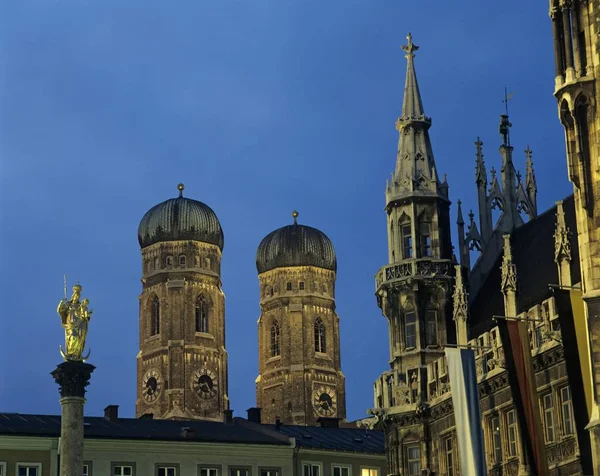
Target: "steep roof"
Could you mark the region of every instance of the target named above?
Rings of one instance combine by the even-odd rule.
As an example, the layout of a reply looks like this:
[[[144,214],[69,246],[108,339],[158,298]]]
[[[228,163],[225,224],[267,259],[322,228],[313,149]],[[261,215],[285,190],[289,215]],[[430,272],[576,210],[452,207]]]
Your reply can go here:
[[[558,272],[554,257],[554,233],[556,225],[556,205],[527,223],[515,229],[510,237],[514,261],[517,271],[517,297],[518,313],[522,312],[551,296],[549,284],[558,284]],[[501,288],[501,275],[502,253],[498,258],[469,307],[469,320],[470,338],[473,338],[491,329],[495,324],[492,319],[493,315],[504,315],[504,303]],[[566,224],[571,232],[571,247],[572,251],[571,274],[574,283],[581,281],[576,234],[576,225],[574,197],[571,195],[563,200]]]
[[[207,442],[241,444],[290,445],[289,440],[268,435],[240,425],[197,420],[191,421],[163,420],[120,418],[111,421],[103,417],[84,417],[84,437],[92,439],[110,439]],[[8,413],[0,413],[0,435],[23,436],[60,437],[61,416]],[[184,428],[191,429],[184,432]]]

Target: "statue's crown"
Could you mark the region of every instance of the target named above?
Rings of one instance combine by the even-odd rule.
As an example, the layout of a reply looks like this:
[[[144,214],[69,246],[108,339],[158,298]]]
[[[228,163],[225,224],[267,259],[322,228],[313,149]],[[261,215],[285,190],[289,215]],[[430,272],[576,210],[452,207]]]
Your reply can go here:
[[[73,286],[73,291],[80,291],[82,290],[82,286],[78,283]]]

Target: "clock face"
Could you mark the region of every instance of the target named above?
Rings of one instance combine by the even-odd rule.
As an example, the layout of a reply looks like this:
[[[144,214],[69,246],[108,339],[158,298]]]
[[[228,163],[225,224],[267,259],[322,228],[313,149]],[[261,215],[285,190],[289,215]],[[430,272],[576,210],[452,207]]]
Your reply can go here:
[[[144,375],[142,384],[143,388],[142,395],[146,402],[151,403],[155,401],[158,397],[161,391],[162,387],[162,383],[160,375],[157,370],[151,369]]]
[[[216,376],[212,371],[206,368],[201,368],[201,369],[194,371],[192,375],[192,380],[191,384],[194,391],[199,397],[206,399],[212,398],[216,395],[218,388],[218,384]]]
[[[328,386],[321,385],[315,387],[313,393],[313,407],[318,415],[326,417],[332,417],[336,415],[337,411],[337,399],[335,389]]]

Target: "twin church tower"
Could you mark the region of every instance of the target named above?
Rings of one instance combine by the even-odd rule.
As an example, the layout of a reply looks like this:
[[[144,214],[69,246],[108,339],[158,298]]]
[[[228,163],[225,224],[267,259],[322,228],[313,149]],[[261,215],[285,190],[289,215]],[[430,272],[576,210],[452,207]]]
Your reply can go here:
[[[221,269],[224,235],[216,214],[204,203],[183,196],[184,186],[179,184],[179,197],[164,201],[150,209],[141,220],[138,231],[143,269],[139,327],[140,350],[137,357],[137,392],[136,413],[138,417],[148,414],[161,419],[199,419],[221,421],[229,408],[228,387],[228,356],[225,344],[225,297],[222,289]],[[262,409],[262,421],[272,424],[277,418],[286,424],[315,425],[320,417],[345,419],[345,379],[341,370],[339,318],[335,311],[336,256],[332,243],[325,234],[314,228],[296,223],[298,214],[294,212],[294,223],[267,234],[258,247],[256,259],[259,280],[261,315],[258,321],[259,375],[256,380],[257,406]]]

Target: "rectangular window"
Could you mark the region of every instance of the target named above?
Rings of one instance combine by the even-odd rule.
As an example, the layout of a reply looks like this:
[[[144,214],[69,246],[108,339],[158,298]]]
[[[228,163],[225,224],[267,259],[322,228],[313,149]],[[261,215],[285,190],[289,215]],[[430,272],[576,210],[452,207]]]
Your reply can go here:
[[[412,244],[411,227],[410,223],[405,225],[401,225],[402,240],[403,246],[403,259],[412,258]]]
[[[280,472],[279,470],[271,469],[261,469],[260,472],[260,476],[280,476]]]
[[[231,476],[249,476],[250,474],[249,470],[248,469],[232,468],[231,468],[229,473],[230,475]]]
[[[493,456],[494,460],[493,463],[497,464],[502,462],[502,444],[500,424],[500,420],[498,416],[491,418],[492,449],[493,451]]]
[[[116,465],[114,466],[113,467],[113,476],[133,476],[133,466]]]
[[[17,465],[17,476],[41,476],[42,472],[41,471],[41,464],[31,463],[23,463]]]
[[[299,281],[299,288],[300,290],[304,290],[305,288],[305,283],[301,281],[300,283]]]
[[[446,468],[448,476],[454,476],[455,472],[454,459],[453,437],[449,437],[444,440],[444,446],[446,458]]]
[[[379,471],[378,469],[370,468],[362,468],[361,471],[361,476],[379,476]]]
[[[159,466],[158,469],[158,476],[175,476],[177,475],[176,468],[172,466]]]
[[[0,476],[6,476],[6,462],[0,462]]]
[[[437,310],[426,310],[426,346],[433,346],[437,345]]]
[[[408,476],[420,476],[421,474],[420,446],[415,445],[406,447]]]
[[[292,290],[292,284],[291,282],[287,282],[286,287],[287,290],[290,291]]]
[[[92,475],[92,471],[91,470],[92,466],[91,462],[85,462],[83,466],[83,476],[90,476]],[[5,476],[2,474],[0,474],[0,476]]]
[[[555,441],[555,423],[554,414],[553,397],[551,393],[543,396],[543,408],[544,418],[545,434],[546,442],[551,443]]]
[[[346,466],[333,465],[333,476],[350,476],[350,467]]]
[[[516,414],[515,410],[511,410],[506,415],[507,419],[507,423],[508,447],[508,456],[517,456],[517,425]]]
[[[565,435],[570,435],[574,433],[573,411],[570,392],[570,388],[568,386],[564,387],[560,390],[561,400],[561,410],[562,416],[563,430]]]
[[[407,312],[405,315],[405,348],[416,348],[416,318],[414,312]]]
[[[218,472],[216,468],[200,468],[200,476],[218,476]]]
[[[320,466],[316,464],[304,463],[303,466],[303,476],[321,476]]]
[[[421,244],[421,257],[427,257],[431,256],[431,246],[430,227],[430,223],[421,223],[419,226],[419,232]]]

